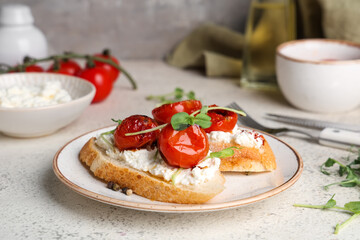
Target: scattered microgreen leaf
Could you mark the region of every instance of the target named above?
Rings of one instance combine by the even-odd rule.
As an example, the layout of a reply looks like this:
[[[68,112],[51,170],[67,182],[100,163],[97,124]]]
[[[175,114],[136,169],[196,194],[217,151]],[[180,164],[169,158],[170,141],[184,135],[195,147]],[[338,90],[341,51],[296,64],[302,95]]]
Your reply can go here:
[[[184,90],[180,88],[175,88],[174,93],[176,101],[177,100],[179,100],[183,98],[184,94]]]
[[[189,100],[196,100],[195,93],[196,92],[191,91],[187,93],[186,96]]]
[[[354,213],[360,213],[360,201],[355,201],[353,202],[349,202],[344,205],[345,209]]]
[[[329,158],[321,165],[320,170],[323,174],[327,175],[331,175],[327,168],[331,168],[338,164],[338,175],[341,177],[346,176],[344,180],[326,185],[324,188],[327,190],[330,186],[335,185],[346,187],[351,187],[360,186],[360,174],[359,176],[360,168],[360,149],[358,149],[357,152],[358,153],[354,160],[351,161],[350,156],[347,157],[347,162],[351,162],[349,164],[345,164],[339,161],[332,158]],[[360,215],[360,201],[354,201],[346,203],[344,207],[336,206],[336,201],[333,199],[335,195],[333,195],[327,203],[323,205],[314,205],[298,204],[294,204],[295,207],[299,207],[319,209],[333,209],[348,212],[353,215],[345,221],[340,224],[336,225],[334,233],[338,234],[341,229],[342,229]]]
[[[335,195],[334,193],[332,196],[324,206],[324,209],[331,208],[335,206],[336,205],[336,201],[333,199]]]
[[[332,158],[328,158],[321,166],[320,169],[322,173],[326,175],[330,175],[330,172],[326,169],[328,168],[335,167],[333,166],[338,165],[338,173],[340,177],[346,176],[345,177],[345,179],[339,182],[332,183],[325,186],[323,187],[327,190],[330,186],[335,185],[339,185],[343,187],[351,187],[360,186],[359,164],[360,162],[360,151],[358,155],[353,161],[352,161],[348,164],[347,165],[339,161]],[[349,157],[348,160],[350,161]]]
[[[333,199],[335,194],[327,201],[327,203],[323,205],[314,205],[298,204],[294,204],[295,207],[313,208],[316,209],[332,209],[346,211],[353,215],[348,219],[342,223],[336,225],[334,233],[338,234],[340,230],[346,226],[358,216],[360,215],[360,201],[353,202],[349,202],[344,205],[344,207],[336,206],[336,201]]]
[[[194,91],[190,91],[186,93],[182,88],[176,87],[173,92],[161,95],[150,95],[145,98],[148,100],[154,100],[160,102],[160,104],[165,104],[172,103],[184,100],[195,100],[196,98],[195,93]]]

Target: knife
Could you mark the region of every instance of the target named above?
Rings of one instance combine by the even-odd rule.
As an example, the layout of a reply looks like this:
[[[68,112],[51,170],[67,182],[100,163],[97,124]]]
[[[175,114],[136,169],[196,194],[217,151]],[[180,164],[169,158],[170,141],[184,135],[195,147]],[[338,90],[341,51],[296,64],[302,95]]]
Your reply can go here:
[[[271,120],[277,120],[282,122],[294,124],[307,127],[321,129],[321,131],[317,139],[320,144],[328,146],[335,147],[343,149],[347,149],[352,146],[355,147],[360,147],[360,126],[347,124],[336,123],[317,120],[313,120],[293,117],[286,116],[274,114],[266,114],[270,117],[274,119]]]
[[[318,129],[331,128],[342,129],[352,131],[360,131],[360,125],[347,124],[332,122],[302,118],[292,117],[283,115],[267,113],[267,117],[268,116],[282,122],[287,123],[293,124],[306,127]]]

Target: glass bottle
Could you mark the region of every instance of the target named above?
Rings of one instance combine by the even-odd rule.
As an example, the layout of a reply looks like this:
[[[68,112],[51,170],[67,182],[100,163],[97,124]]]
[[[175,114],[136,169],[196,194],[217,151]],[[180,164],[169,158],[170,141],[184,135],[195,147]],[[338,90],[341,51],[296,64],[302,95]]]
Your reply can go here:
[[[241,81],[240,82],[241,86],[255,88],[275,89],[276,87],[275,61],[276,49],[278,45],[284,42],[295,39],[296,35],[295,12],[295,4],[293,0],[252,0],[246,26],[244,50],[243,55],[243,65]]]

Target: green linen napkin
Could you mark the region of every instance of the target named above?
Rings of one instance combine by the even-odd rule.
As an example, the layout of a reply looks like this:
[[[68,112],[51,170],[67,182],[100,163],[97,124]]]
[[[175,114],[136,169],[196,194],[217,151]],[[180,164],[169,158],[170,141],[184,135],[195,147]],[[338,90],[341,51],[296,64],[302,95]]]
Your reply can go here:
[[[360,30],[359,26],[360,20],[360,0],[319,0],[322,7],[323,15],[323,27],[324,33],[326,38],[339,39],[352,41],[360,43]]]
[[[166,59],[169,64],[180,68],[205,67],[206,75],[210,77],[224,76],[225,77],[240,77],[242,63],[241,58],[244,39],[242,34],[236,32],[221,26],[213,24],[205,24],[196,29],[182,41]]]

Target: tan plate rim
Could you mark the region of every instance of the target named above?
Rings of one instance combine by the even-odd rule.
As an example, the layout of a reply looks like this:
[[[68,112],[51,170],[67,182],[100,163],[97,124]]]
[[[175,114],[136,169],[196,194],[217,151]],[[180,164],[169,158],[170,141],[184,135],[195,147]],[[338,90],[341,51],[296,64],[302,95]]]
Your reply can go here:
[[[112,205],[131,209],[147,211],[180,213],[189,212],[195,212],[216,211],[234,208],[264,200],[277,194],[278,194],[292,186],[300,177],[303,170],[303,160],[296,150],[280,139],[274,136],[258,130],[252,129],[275,139],[285,145],[295,154],[298,165],[298,167],[294,175],[286,182],[279,186],[268,191],[252,197],[242,199],[224,203],[204,204],[177,204],[169,203],[169,205],[162,205],[142,203],[138,203],[116,199],[92,192],[73,183],[62,174],[58,167],[58,156],[68,145],[83,136],[102,129],[109,128],[105,127],[90,131],[71,140],[58,150],[53,159],[53,170],[55,174],[59,179],[62,182],[76,192],[91,199]]]

